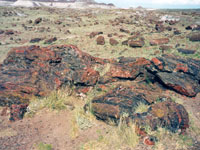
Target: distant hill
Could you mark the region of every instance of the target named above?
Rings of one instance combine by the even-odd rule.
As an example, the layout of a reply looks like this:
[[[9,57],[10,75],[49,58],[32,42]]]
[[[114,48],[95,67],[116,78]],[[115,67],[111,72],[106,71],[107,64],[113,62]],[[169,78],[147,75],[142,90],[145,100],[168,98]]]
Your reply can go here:
[[[115,8],[114,4],[110,3],[108,4],[102,3],[98,3],[94,1],[96,0],[0,0],[0,2],[2,1],[11,3],[13,3],[8,5],[19,7],[17,6],[28,7],[41,7],[45,6],[48,7],[65,8],[76,8],[80,9],[91,8],[99,8],[110,9]],[[6,6],[5,3],[4,6]]]

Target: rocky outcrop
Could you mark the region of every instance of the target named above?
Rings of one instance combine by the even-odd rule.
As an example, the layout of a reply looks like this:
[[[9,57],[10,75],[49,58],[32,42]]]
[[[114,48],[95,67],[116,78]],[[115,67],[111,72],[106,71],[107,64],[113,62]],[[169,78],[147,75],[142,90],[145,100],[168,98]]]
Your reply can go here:
[[[99,118],[103,120],[110,118],[116,121],[124,114],[128,114],[128,120],[132,120],[140,126],[145,124],[150,126],[153,130],[160,126],[165,127],[173,131],[180,129],[185,130],[188,126],[188,115],[183,106],[170,101],[170,98],[162,94],[167,88],[189,97],[194,97],[200,90],[200,60],[188,58],[182,58],[171,55],[164,55],[161,57],[153,58],[151,61],[144,58],[121,57],[117,60],[109,60],[97,58],[81,51],[77,47],[70,45],[63,45],[61,46],[51,46],[42,48],[38,46],[21,47],[12,49],[0,67],[0,105],[11,107],[11,120],[21,119],[32,96],[45,96],[51,91],[67,85],[74,85],[77,92],[86,93],[90,90],[91,87],[96,85],[97,83],[102,86],[107,83],[119,81],[124,83],[128,81],[132,83],[125,86],[122,85],[112,90],[103,96],[94,98],[92,101],[92,108],[95,115]],[[137,106],[143,104],[149,107],[148,111],[140,114],[136,112]],[[109,67],[104,74],[100,74],[100,72],[94,69],[98,66],[105,67],[107,64]],[[151,86],[147,85],[151,82]],[[138,82],[131,82],[135,80]]]
[[[196,96],[196,95],[200,90],[200,83],[199,85],[200,77],[200,60],[193,59],[189,58],[181,58],[176,56],[170,55],[163,55],[163,57],[153,58],[152,61],[153,66],[152,64],[149,68],[146,68],[153,74],[154,74],[158,81],[165,86],[176,91],[181,94],[191,97]]]
[[[180,129],[184,132],[189,126],[189,119],[188,114],[184,107],[181,105],[171,101],[170,99],[163,96],[157,91],[146,87],[145,91],[148,91],[148,94],[143,92],[144,88],[141,88],[142,84],[140,84],[135,87],[135,85],[131,87],[126,87],[120,86],[110,91],[106,94],[100,97],[96,98],[92,100],[92,110],[96,116],[100,119],[104,120],[111,119],[115,120],[117,122],[124,115],[127,122],[131,121],[135,122],[138,127],[140,128],[148,126],[153,130],[155,130],[159,127],[163,127],[168,129],[174,132]],[[140,104],[148,105],[146,106],[150,108],[145,112],[141,113],[137,113],[136,111]],[[151,97],[148,101],[149,95],[155,97]],[[158,103],[158,99],[160,100]]]
[[[1,75],[0,84],[0,105],[7,105],[11,106],[13,104],[27,103],[31,96],[42,96],[46,95],[51,91],[60,87],[64,84],[71,83],[75,85],[81,85],[88,86],[95,85],[99,78],[99,72],[92,69],[92,65],[96,63],[104,63],[103,60],[93,57],[81,51],[77,48],[73,46],[52,46],[44,48],[37,46],[32,46],[26,47],[15,48],[9,52],[8,56],[4,61],[0,68],[0,77]]]

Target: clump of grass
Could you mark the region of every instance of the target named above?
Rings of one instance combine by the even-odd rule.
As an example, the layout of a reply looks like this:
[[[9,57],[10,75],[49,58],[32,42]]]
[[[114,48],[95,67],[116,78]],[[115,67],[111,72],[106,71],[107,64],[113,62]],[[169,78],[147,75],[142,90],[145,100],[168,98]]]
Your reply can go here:
[[[107,133],[108,134],[103,135],[99,135],[99,137],[97,140],[91,141],[83,145],[82,149],[85,150],[98,150],[105,149],[103,150],[113,149],[133,148],[135,148],[139,142],[139,138],[137,134],[135,132],[135,125],[133,124],[129,124],[129,127],[125,122],[121,121],[124,119],[120,119],[119,125],[116,127],[114,127],[112,126]]]
[[[143,113],[148,111],[149,107],[150,106],[146,105],[145,104],[140,102],[137,107],[135,111],[135,113]]]
[[[83,130],[85,130],[92,127],[94,123],[93,123],[96,118],[95,119],[95,115],[94,117],[91,112],[85,112],[83,108],[84,107],[78,106],[73,110],[73,118],[71,120],[71,137],[74,138],[78,136],[80,131]]]
[[[52,145],[50,144],[46,144],[42,142],[40,142],[37,146],[37,150],[53,150]]]
[[[187,135],[179,135],[179,133],[172,133],[166,129],[161,127],[156,130],[157,131],[152,131],[148,130],[147,133],[156,137],[158,139],[157,143],[156,141],[155,150],[162,150],[169,149],[180,150],[180,149],[184,150],[188,150],[189,147],[193,145],[193,141],[191,137]]]
[[[76,98],[76,97],[72,95],[72,91],[71,90],[67,88],[68,89],[63,89],[56,91],[51,92],[48,97],[40,98],[36,97],[32,99],[28,107],[28,111],[26,115],[30,116],[34,115],[37,111],[43,109],[43,108],[47,108],[51,110],[58,110],[58,111],[68,108],[66,107],[70,108],[74,107],[73,104]]]

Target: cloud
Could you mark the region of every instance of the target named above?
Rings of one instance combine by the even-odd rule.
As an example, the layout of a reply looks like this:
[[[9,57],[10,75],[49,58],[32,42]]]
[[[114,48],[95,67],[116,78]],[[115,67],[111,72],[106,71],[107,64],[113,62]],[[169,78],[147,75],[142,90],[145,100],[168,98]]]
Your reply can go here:
[[[165,5],[200,5],[200,0],[95,0],[98,2],[114,3],[115,4],[126,4],[124,3],[130,4],[134,4],[132,5],[137,4],[135,5],[140,4],[150,4],[163,5],[167,4]]]
[[[188,5],[186,4],[191,5],[199,5],[200,4],[200,0],[143,0],[143,2],[151,3],[158,4],[163,4],[178,5],[178,4],[181,5]]]

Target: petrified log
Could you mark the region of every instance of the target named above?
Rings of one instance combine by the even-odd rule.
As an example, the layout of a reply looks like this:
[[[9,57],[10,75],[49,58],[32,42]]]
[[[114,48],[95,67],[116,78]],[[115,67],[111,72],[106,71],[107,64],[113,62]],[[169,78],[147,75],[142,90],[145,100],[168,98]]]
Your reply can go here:
[[[106,94],[100,97],[96,98],[92,100],[92,110],[97,118],[104,120],[111,119],[118,120],[122,117],[125,112],[127,119],[126,120],[135,122],[139,127],[149,126],[152,130],[156,130],[159,126],[160,127],[166,128],[173,132],[179,129],[184,130],[189,127],[189,120],[188,113],[182,105],[176,103],[169,100],[169,98],[162,97],[159,91],[149,91],[148,95],[142,91],[139,91],[132,87],[127,87],[119,86]],[[135,111],[140,103],[151,106],[146,112],[142,113],[136,113]],[[160,97],[163,101],[163,99],[167,101],[155,102]],[[154,95],[154,99],[152,96],[150,101],[148,100],[148,96]]]

